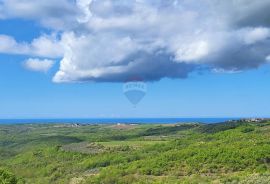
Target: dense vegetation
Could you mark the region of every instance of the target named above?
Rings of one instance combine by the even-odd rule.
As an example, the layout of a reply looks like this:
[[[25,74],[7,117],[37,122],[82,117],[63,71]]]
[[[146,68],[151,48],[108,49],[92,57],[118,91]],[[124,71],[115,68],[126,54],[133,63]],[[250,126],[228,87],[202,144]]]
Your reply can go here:
[[[68,184],[105,183],[103,184],[155,183],[240,183],[247,184],[255,183],[266,184],[270,183],[270,122],[251,123],[240,121],[208,125],[202,124],[152,125],[91,125],[81,126],[52,124],[48,125],[0,125],[0,184]]]

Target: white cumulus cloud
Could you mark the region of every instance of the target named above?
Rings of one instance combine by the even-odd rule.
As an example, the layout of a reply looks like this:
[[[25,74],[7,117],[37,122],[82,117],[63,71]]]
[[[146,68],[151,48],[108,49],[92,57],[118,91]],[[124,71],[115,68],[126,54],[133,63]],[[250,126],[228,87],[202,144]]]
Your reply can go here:
[[[24,66],[29,70],[39,72],[46,72],[50,69],[51,69],[55,62],[53,60],[43,59],[44,60],[34,58],[30,58],[24,62]]]
[[[37,21],[43,26],[55,33],[59,36],[43,35],[35,39],[30,43],[18,42],[11,37],[4,35],[0,36],[0,52],[38,56],[46,58],[61,58],[60,67],[53,78],[53,82],[94,81],[101,82],[105,81],[114,82],[124,81],[129,78],[135,76],[151,81],[159,80],[163,78],[184,78],[199,68],[208,68],[212,71],[231,73],[256,68],[266,63],[270,52],[270,1],[266,0],[255,1],[245,0],[229,0],[225,1],[217,0],[95,0],[61,0],[57,1],[49,0],[0,0],[0,18],[5,19],[15,18],[27,19]]]
[[[64,52],[63,47],[61,44],[60,40],[59,40],[53,35],[42,35],[41,37],[34,39],[31,43],[23,42],[18,42],[12,37],[5,35],[0,35],[0,53],[14,54],[27,55],[37,56],[48,57],[53,58],[62,57]]]

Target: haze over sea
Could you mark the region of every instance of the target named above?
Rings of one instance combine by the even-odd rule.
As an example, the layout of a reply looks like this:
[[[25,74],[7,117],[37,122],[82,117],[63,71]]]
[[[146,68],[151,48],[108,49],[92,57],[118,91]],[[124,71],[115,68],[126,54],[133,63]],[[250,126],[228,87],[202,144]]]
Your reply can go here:
[[[111,124],[118,123],[131,123],[146,124],[163,123],[161,124],[180,123],[194,122],[207,123],[215,123],[224,122],[230,120],[234,120],[239,119],[241,118],[91,118],[85,119],[76,118],[72,119],[0,119],[0,124],[24,124],[31,123],[29,124],[58,123],[70,123],[91,124],[108,124],[113,123]]]

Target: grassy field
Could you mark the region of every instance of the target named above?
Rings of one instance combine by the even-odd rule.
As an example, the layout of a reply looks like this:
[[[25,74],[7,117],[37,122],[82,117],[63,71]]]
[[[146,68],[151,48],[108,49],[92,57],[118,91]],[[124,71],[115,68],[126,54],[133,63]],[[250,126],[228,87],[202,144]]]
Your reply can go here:
[[[0,184],[76,184],[101,183],[107,184],[152,183],[221,183],[266,184],[270,183],[270,122],[265,121],[254,123],[241,121],[208,125],[195,123],[170,125],[95,125],[77,126],[61,124],[53,124],[45,125],[37,124],[15,125],[0,125]]]

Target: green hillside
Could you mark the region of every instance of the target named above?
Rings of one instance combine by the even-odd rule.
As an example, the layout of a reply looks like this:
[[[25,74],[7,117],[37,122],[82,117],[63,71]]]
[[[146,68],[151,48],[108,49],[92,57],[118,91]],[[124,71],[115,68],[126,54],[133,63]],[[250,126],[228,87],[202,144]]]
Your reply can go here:
[[[251,183],[266,184],[270,183],[270,122],[265,121],[254,123],[239,121],[207,125],[195,123],[171,125],[68,125],[61,124],[39,125],[0,125],[0,184],[14,184],[18,183],[35,184],[80,184],[97,183],[112,184],[117,183],[121,184],[138,183],[169,183],[173,184],[180,183],[240,183],[247,184]]]

